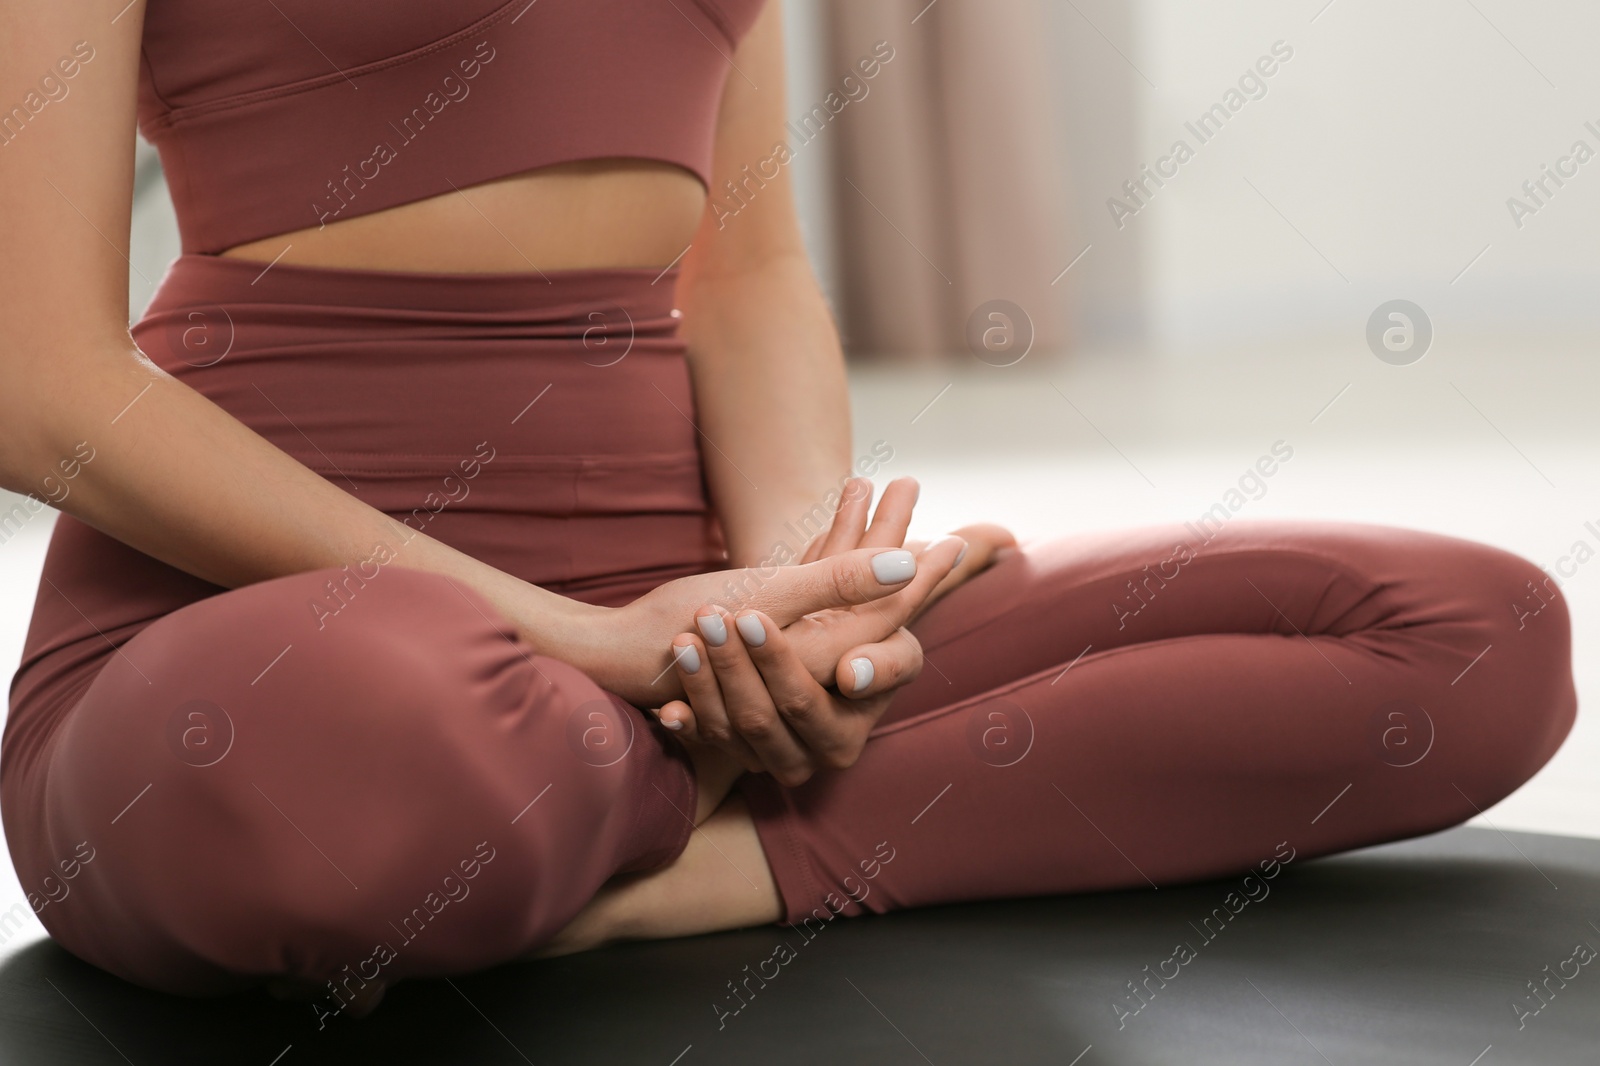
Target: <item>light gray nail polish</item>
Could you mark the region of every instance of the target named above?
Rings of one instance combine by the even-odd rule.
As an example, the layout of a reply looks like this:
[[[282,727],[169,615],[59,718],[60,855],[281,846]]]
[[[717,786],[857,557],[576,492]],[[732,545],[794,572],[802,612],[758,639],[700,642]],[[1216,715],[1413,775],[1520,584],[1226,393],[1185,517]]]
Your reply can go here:
[[[693,645],[685,646],[675,646],[675,655],[680,666],[686,673],[695,674],[700,668],[700,661],[697,649]]]
[[[681,731],[683,727],[683,722],[679,720],[670,720],[662,723],[669,729],[675,731]]]
[[[722,646],[726,641],[728,636],[724,622],[719,613],[707,616],[696,616],[696,623],[706,641],[713,646]]]
[[[871,565],[875,578],[882,584],[894,584],[908,580],[916,574],[916,563],[914,555],[906,549],[897,549],[878,553],[871,558]]]
[[[871,684],[875,675],[873,663],[869,658],[859,657],[851,660],[851,664],[854,674],[854,685],[853,692],[862,692]]]
[[[766,635],[764,628],[759,618],[754,615],[747,615],[736,618],[736,625],[744,641],[748,646],[759,647],[765,643]]]
[[[967,552],[968,548],[968,544],[964,542],[955,559],[952,567],[959,565]]]

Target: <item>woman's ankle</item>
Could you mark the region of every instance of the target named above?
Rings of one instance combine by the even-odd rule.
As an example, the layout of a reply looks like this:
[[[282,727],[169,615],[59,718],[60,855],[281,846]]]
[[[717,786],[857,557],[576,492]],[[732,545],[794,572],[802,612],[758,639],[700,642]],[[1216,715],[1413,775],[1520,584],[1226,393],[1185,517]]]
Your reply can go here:
[[[616,939],[655,939],[690,935],[775,922],[783,916],[782,900],[743,797],[735,792],[699,827],[678,859],[662,869],[642,874],[618,888],[608,919]]]
[[[535,958],[565,955],[623,941],[679,937],[775,922],[783,917],[783,903],[743,797],[733,793],[693,834],[679,858],[660,869],[612,878],[564,929],[529,955]]]

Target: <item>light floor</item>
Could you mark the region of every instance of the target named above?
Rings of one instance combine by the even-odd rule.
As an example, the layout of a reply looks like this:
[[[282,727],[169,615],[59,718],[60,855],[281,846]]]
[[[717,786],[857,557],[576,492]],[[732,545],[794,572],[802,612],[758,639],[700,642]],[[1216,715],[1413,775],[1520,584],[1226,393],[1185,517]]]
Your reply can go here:
[[[924,485],[914,533],[935,535],[979,518],[1004,522],[1023,536],[1193,518],[1211,506],[1277,440],[1295,451],[1240,516],[1345,518],[1431,529],[1490,542],[1551,567],[1580,540],[1600,550],[1600,539],[1584,523],[1600,524],[1600,425],[1592,414],[1600,378],[1584,343],[1554,340],[1508,344],[1441,340],[1421,363],[1401,368],[1378,363],[1356,339],[1354,344],[1298,345],[1182,362],[1096,355],[1054,370],[1040,358],[1004,370],[968,362],[923,372],[855,372],[857,455],[886,440],[894,453],[877,480],[914,473]],[[1574,570],[1562,585],[1573,615],[1580,718],[1564,748],[1529,784],[1475,821],[1493,826],[1600,837],[1600,722],[1587,710],[1600,685],[1600,562],[1598,558]],[[9,678],[18,657],[51,519],[44,515],[0,549],[0,675]],[[0,864],[0,917],[9,911],[25,924],[22,933],[0,931],[0,953],[42,935],[7,862]]]

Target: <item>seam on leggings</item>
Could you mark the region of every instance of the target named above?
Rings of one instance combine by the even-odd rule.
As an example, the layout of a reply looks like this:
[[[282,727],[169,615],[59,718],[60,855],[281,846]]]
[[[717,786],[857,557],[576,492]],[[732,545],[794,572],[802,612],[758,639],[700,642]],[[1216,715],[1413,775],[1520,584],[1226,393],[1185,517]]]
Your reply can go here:
[[[1327,564],[1370,594],[1372,590],[1384,588],[1386,584],[1351,570],[1346,563],[1336,557],[1304,548],[1240,548],[1196,554],[1196,561],[1206,558],[1217,558],[1254,555],[1279,557],[1285,555],[1296,555],[1317,560]],[[1009,612],[1002,612],[994,617],[978,622],[947,637],[935,644],[922,644],[925,652],[937,650],[953,642],[1001,621],[1008,617]],[[1115,580],[1119,574],[1095,579],[1089,584],[1097,584],[1103,581]]]
[[[684,850],[695,827],[693,819],[695,800],[691,799],[689,814],[685,814],[654,778],[648,778],[648,789],[641,783],[629,830],[629,837],[641,853],[632,860],[632,864],[665,852],[667,845],[655,847],[651,841],[641,839],[642,831],[647,824],[646,805],[651,799],[651,791],[660,794],[665,802],[680,816],[684,824],[671,841],[671,852],[658,862],[652,861],[648,869],[659,869],[673,862]],[[662,745],[662,756],[685,778],[691,795],[697,793],[698,784],[683,752],[670,750],[666,745],[672,742],[653,735],[648,740]],[[633,715],[644,717],[645,713],[617,694],[607,692],[608,696],[633,720]],[[654,732],[647,719],[643,724],[634,722],[635,742],[639,740],[638,730]]]
[[[749,805],[761,839],[760,826],[766,824],[775,828],[809,898],[822,898],[819,880],[807,856],[796,828],[797,822],[780,786],[769,777],[762,781],[761,775],[747,774],[740,781],[740,790]],[[783,883],[774,869],[773,874],[784,910],[784,917],[780,924],[794,925],[793,915],[799,913],[799,904],[785,895]]]
[[[777,819],[797,869],[807,888],[808,898],[821,900],[825,904],[824,894],[821,890],[821,882],[803,845],[793,812],[780,792]],[[786,916],[794,912],[785,900]],[[780,787],[774,782],[772,786],[775,790]]]
[[[694,814],[698,801],[699,783],[685,757],[676,753],[670,756],[680,775],[687,781],[690,802],[690,809],[683,819],[683,826],[675,840],[670,857],[660,865],[664,866],[674,861],[683,853],[695,829]]]

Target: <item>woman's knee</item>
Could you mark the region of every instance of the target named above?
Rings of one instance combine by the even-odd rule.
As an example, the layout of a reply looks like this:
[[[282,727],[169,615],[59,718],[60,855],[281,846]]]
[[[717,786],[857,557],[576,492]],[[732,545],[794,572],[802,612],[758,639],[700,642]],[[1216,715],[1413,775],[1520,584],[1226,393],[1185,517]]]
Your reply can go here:
[[[1577,707],[1572,674],[1571,624],[1567,601],[1555,579],[1532,562],[1516,554],[1496,548],[1485,548],[1463,573],[1463,579],[1474,581],[1479,607],[1490,622],[1480,664],[1500,652],[1491,683],[1528,726],[1529,739],[1560,742],[1570,728]],[[1472,673],[1467,669],[1452,679],[1452,687],[1467,683]]]
[[[532,655],[483,603],[458,593],[441,577],[396,569],[369,581],[334,615],[315,610],[330,575],[316,572],[235,590],[162,619],[126,647],[127,662],[98,680],[67,722],[52,777],[52,804],[65,832],[87,834],[103,857],[96,865],[109,908],[228,972],[328,977],[370,959],[380,938],[389,943],[389,973],[436,966],[474,968],[513,950],[535,877],[561,865],[548,836],[518,817],[554,773],[571,720],[588,704],[612,712],[590,730],[618,724],[615,703],[572,666]],[[604,818],[617,780],[597,774],[575,779],[551,805],[570,817]],[[422,927],[447,914],[456,930],[411,947]]]
[[[1450,753],[1450,787],[1459,792],[1468,816],[1499,801],[1533,776],[1557,751],[1575,722],[1576,696],[1572,675],[1570,621],[1567,605],[1557,583],[1533,562],[1508,551],[1480,544],[1460,548],[1453,566],[1453,579],[1442,583],[1440,594],[1473,632],[1471,643],[1463,643],[1458,662],[1447,663],[1436,679],[1444,718],[1437,727],[1455,735],[1440,738],[1439,753]]]

